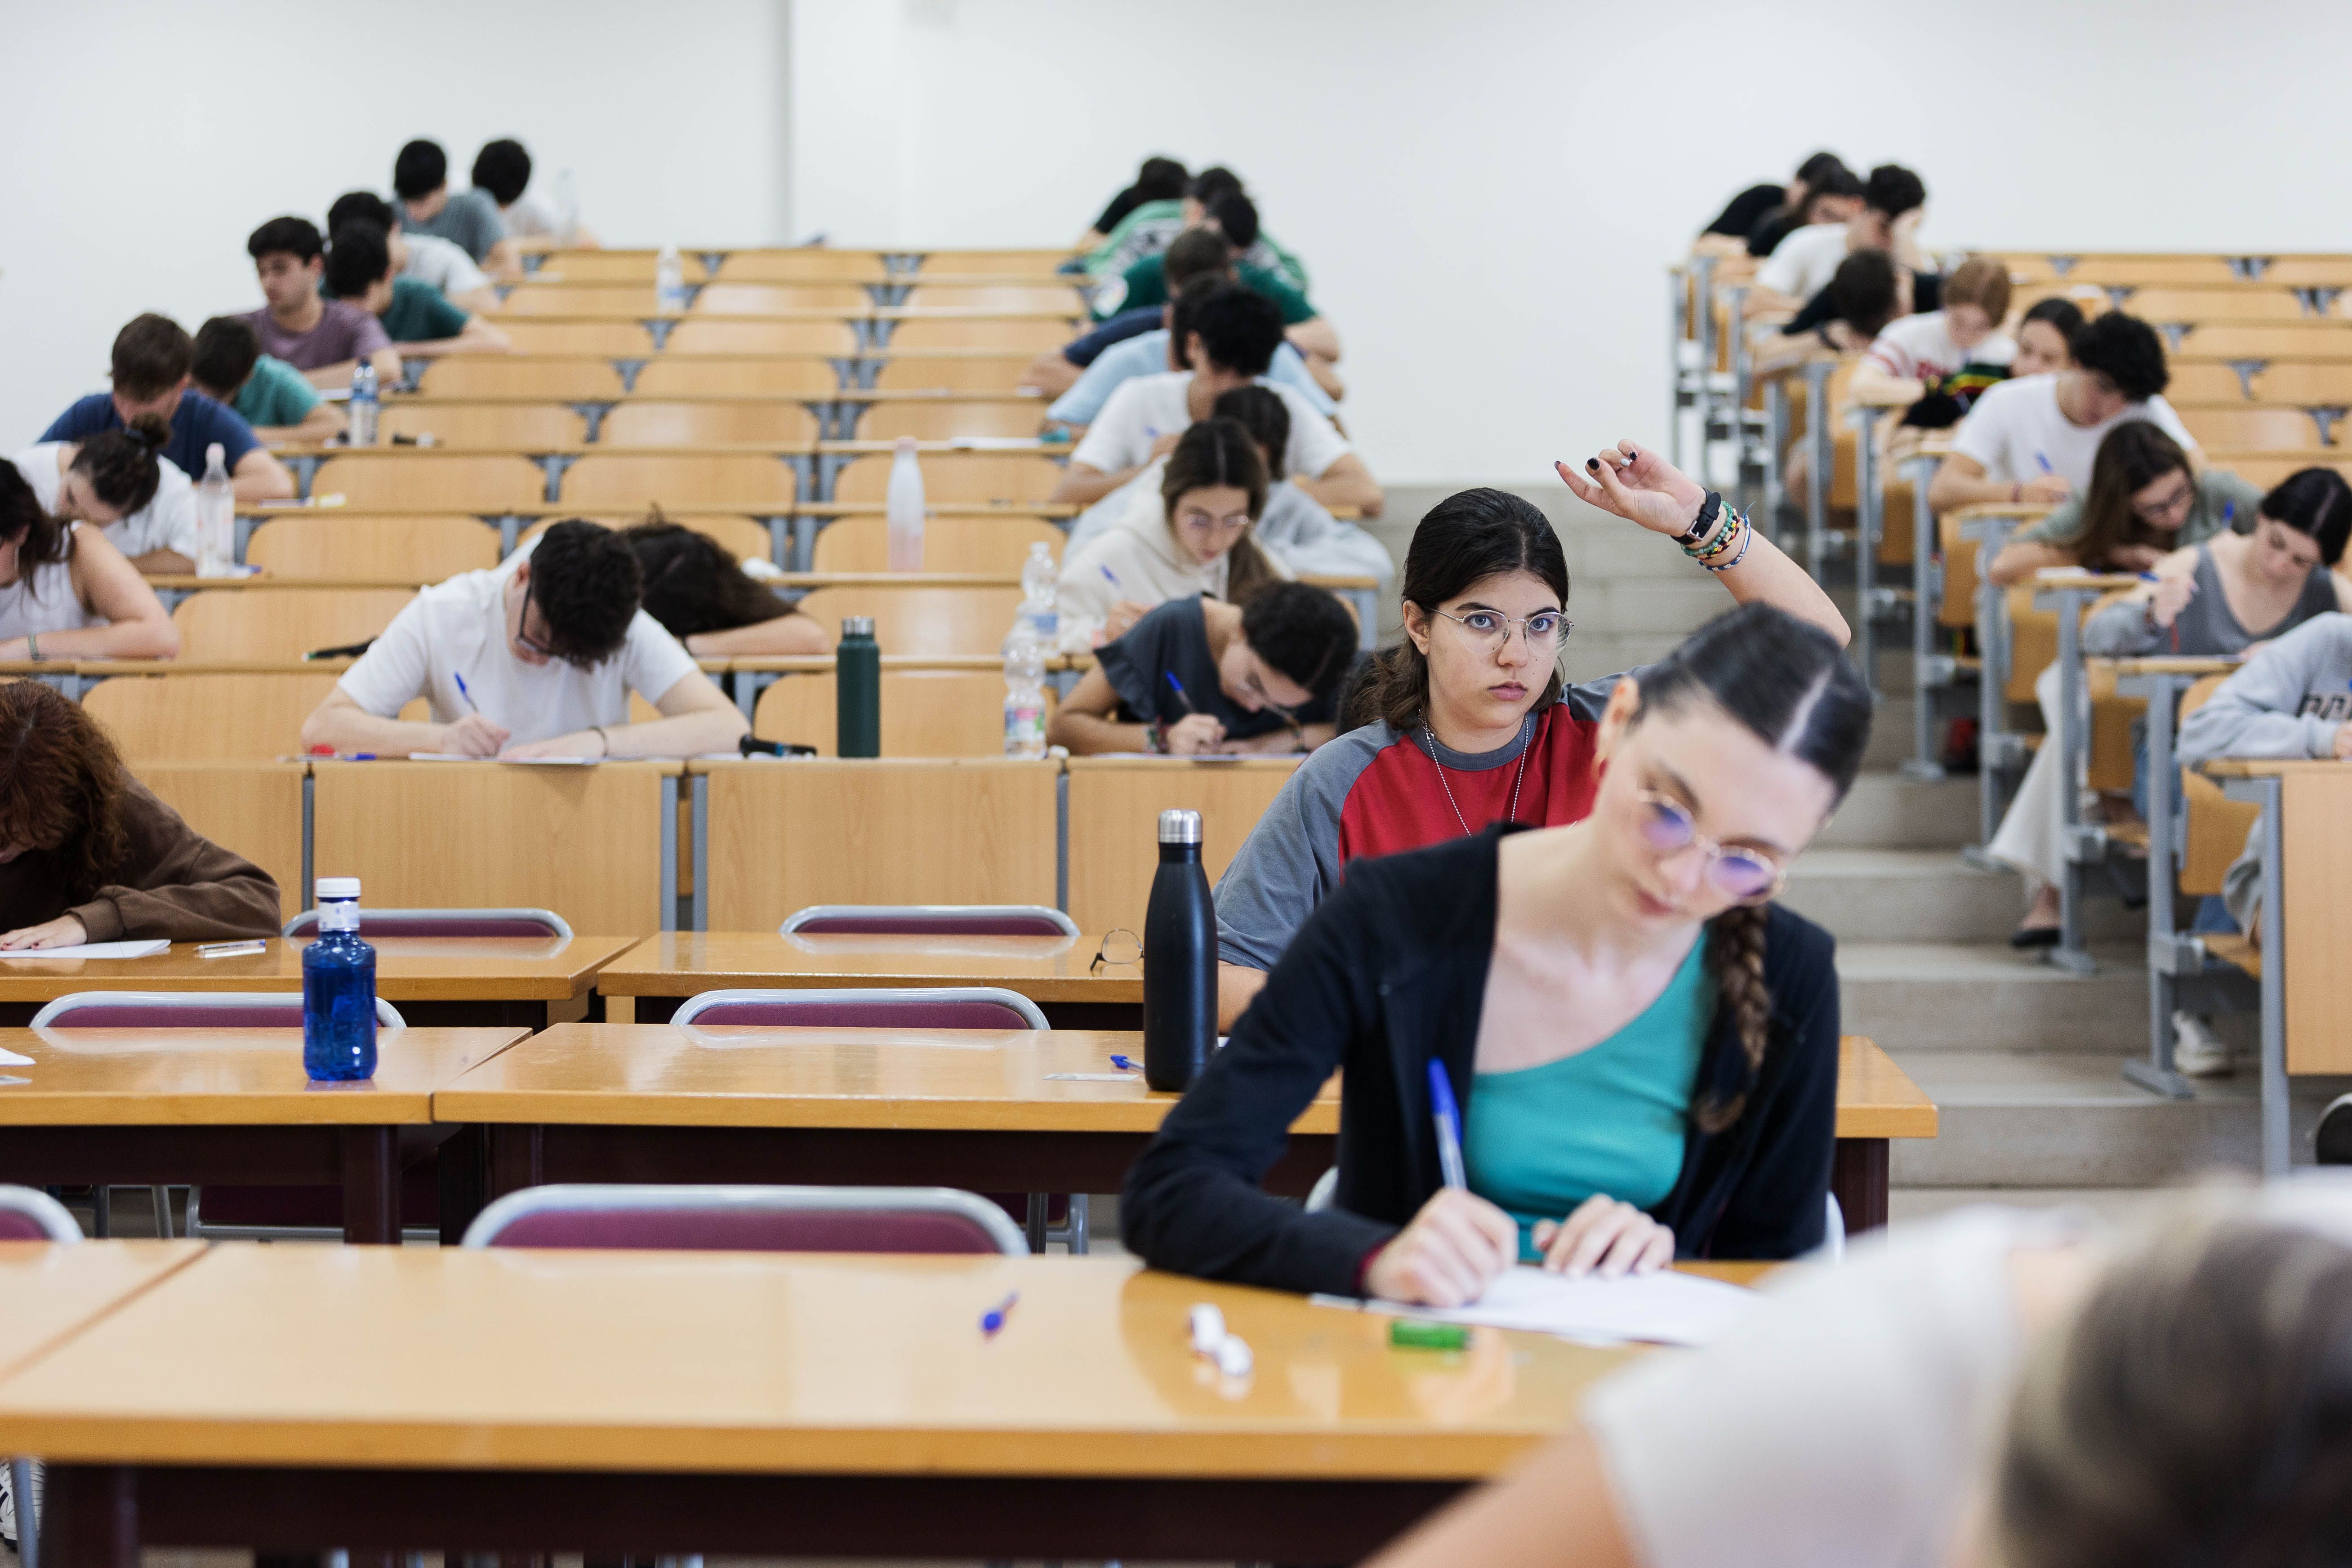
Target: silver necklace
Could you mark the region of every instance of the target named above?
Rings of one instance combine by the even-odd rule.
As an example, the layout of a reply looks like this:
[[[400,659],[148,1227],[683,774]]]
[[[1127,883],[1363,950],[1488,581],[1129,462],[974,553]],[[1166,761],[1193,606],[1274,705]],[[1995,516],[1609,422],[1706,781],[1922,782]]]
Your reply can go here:
[[[1442,787],[1465,837],[1472,833],[1451,789],[1446,768],[1436,755],[1439,745],[1430,726],[1424,722],[1424,735],[1429,746],[1429,753],[1439,776]],[[1530,735],[1522,750],[1516,774],[1507,814],[1504,819],[1516,824],[1517,808],[1528,757],[1534,743],[1534,737]]]

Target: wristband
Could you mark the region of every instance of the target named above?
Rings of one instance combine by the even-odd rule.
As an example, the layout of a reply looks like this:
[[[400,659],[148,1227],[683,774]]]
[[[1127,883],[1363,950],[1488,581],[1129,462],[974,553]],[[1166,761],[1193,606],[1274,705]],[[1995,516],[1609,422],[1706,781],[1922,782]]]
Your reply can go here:
[[[1722,510],[1722,499],[1719,491],[1708,490],[1696,516],[1688,529],[1675,537],[1676,542],[1686,550],[1705,537],[1714,524]]]
[[[42,658],[38,650],[37,634],[27,632],[26,638],[27,645],[27,658],[32,661],[38,661]]]
[[[610,738],[604,725],[592,726],[594,732],[598,734],[603,746],[601,760],[609,760],[612,755]]]
[[[1167,735],[1168,726],[1164,721],[1155,720],[1146,727],[1146,748],[1154,753],[1166,754],[1169,750]]]

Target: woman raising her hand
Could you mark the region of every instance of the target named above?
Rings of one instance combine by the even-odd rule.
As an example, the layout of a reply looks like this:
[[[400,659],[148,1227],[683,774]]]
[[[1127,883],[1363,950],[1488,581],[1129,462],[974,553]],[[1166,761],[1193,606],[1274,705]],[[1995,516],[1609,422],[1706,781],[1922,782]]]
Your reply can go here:
[[[1513,825],[1358,866],[1306,923],[1263,991],[1131,1171],[1121,1206],[1124,1240],[1156,1268],[1284,1289],[1358,1294],[1444,1308],[1476,1299],[1504,1269],[1523,1259],[1573,1272],[1657,1268],[1674,1257],[1790,1258],[1822,1242],[1833,1143],[1840,1009],[1831,937],[1769,900],[1853,781],[1868,739],[1872,699],[1833,637],[1760,604],[1718,617],[1658,665],[1618,681],[1595,731],[1594,754],[1606,764],[1584,821],[1536,832]],[[1343,1074],[1337,1201],[1311,1213],[1261,1190],[1293,1123],[1336,1068]],[[1467,1187],[1444,1186],[1429,1073],[1440,1063],[1462,1112]]]

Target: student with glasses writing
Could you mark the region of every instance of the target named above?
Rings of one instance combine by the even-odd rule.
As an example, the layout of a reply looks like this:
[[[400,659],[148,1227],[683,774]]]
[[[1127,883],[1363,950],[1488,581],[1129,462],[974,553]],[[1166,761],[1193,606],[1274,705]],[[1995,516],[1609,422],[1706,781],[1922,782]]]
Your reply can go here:
[[[1502,1271],[1523,1260],[1570,1272],[1649,1270],[1681,1257],[1793,1258],[1822,1240],[1833,1142],[1840,1009],[1831,937],[1769,901],[1854,779],[1869,734],[1872,700],[1835,637],[1768,605],[1750,605],[1710,623],[1662,663],[1617,681],[1594,731],[1593,756],[1607,763],[1584,820],[1539,831],[1506,823],[1425,849],[1360,864],[1307,922],[1246,1014],[1130,1172],[1121,1208],[1123,1239],[1153,1267],[1280,1289],[1352,1294],[1446,1308],[1476,1299]],[[1337,1069],[1343,1075],[1336,1201],[1312,1213],[1260,1190],[1292,1122]],[[1440,1073],[1461,1113],[1457,1169],[1436,1122]]]
[[[1348,863],[1468,836],[1496,821],[1549,826],[1578,821],[1590,809],[1596,780],[1592,741],[1615,676],[1571,686],[1561,676],[1570,583],[1561,543],[1542,510],[1521,496],[1496,489],[1469,489],[1441,501],[1418,524],[1403,565],[1404,641],[1380,653],[1351,696],[1339,739],[1302,765],[1259,822],[1218,884],[1220,1023],[1230,1029],[1316,905],[1338,887]],[[1580,500],[1675,540],[1740,603],[1770,603],[1845,641],[1847,626],[1812,579],[1722,502],[1650,449],[1627,442],[1562,475]]]

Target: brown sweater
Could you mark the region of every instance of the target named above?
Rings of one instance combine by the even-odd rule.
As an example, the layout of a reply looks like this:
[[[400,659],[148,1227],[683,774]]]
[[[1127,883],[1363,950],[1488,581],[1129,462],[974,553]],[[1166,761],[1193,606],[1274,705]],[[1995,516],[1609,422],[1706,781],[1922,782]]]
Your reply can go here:
[[[122,817],[130,849],[114,884],[100,887],[87,902],[72,903],[55,854],[34,849],[0,867],[0,930],[14,930],[45,922],[69,913],[80,920],[91,942],[153,938],[191,941],[276,936],[280,927],[280,896],[273,879],[258,868],[193,832],[176,812],[135,781],[129,781],[122,801]]]

